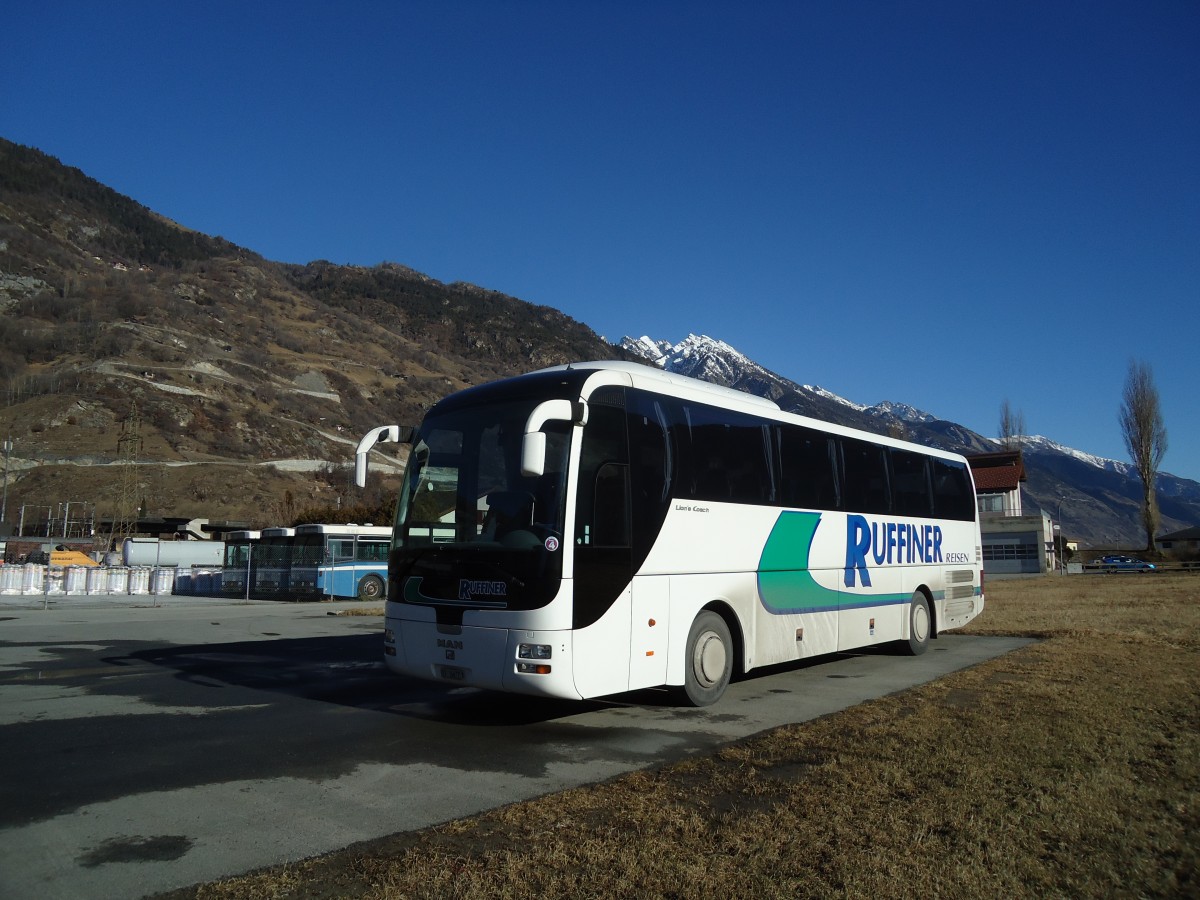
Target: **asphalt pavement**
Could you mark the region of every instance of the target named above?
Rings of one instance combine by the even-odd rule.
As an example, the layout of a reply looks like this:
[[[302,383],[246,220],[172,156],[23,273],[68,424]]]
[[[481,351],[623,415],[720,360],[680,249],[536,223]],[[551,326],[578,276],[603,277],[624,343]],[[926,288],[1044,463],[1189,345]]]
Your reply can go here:
[[[776,669],[733,683],[720,703],[705,709],[682,708],[664,690],[580,703],[503,695],[397,678],[381,664],[380,617],[335,615],[360,604],[235,603],[198,597],[52,597],[44,610],[41,597],[0,599],[0,897],[79,898],[136,897],[326,852],[360,841],[472,815],[483,810],[687,757],[777,726],[814,718],[966,668],[1030,643],[1025,639],[943,635],[924,656],[914,658],[879,649]]]

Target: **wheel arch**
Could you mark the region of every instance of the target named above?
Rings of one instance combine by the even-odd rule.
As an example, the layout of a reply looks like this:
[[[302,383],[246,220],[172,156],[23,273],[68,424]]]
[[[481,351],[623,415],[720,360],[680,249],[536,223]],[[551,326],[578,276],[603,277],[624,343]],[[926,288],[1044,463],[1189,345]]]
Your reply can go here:
[[[742,677],[748,670],[746,659],[753,623],[752,619],[745,619],[742,615],[753,616],[753,610],[743,610],[740,615],[736,589],[731,594],[718,590],[698,591],[696,582],[684,583],[673,578],[671,585],[671,598],[665,686],[683,686],[685,677],[688,638],[692,626],[698,617],[709,611],[721,618],[729,633],[732,657],[731,678]]]

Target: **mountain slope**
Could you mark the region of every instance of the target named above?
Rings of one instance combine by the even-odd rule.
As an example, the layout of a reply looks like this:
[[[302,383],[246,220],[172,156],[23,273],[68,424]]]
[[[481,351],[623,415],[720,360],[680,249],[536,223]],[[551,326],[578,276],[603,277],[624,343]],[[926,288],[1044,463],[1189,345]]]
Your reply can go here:
[[[313,473],[349,461],[357,436],[380,422],[416,422],[427,407],[454,389],[572,359],[612,357],[615,350],[592,331],[559,311],[466,284],[444,284],[401,266],[351,267],[316,261],[304,266],[275,263],[229,242],[187,230],[40,152],[0,140],[0,384],[4,389],[1,426],[13,441],[8,501],[10,523],[25,504],[35,516],[69,501],[94,503],[99,517],[111,516],[118,497],[120,436],[137,414],[138,495],[150,514],[199,515],[275,525],[295,509],[354,498],[344,478]]]

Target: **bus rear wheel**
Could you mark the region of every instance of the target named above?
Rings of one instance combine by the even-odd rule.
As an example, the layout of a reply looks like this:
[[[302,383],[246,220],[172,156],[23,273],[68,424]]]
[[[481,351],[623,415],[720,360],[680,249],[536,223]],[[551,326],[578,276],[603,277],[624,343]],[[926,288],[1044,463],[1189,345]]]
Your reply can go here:
[[[733,644],[728,626],[720,616],[710,611],[706,611],[699,614],[693,623],[688,636],[684,692],[689,703],[698,707],[710,705],[720,699],[730,681],[733,661]]]
[[[377,600],[383,597],[384,593],[384,587],[383,582],[377,575],[367,575],[359,582],[358,589],[358,597],[362,600]]]
[[[932,617],[928,598],[923,592],[918,590],[914,594],[910,603],[909,618],[909,636],[907,642],[907,650],[910,655],[921,655],[928,649],[929,641],[932,635]]]

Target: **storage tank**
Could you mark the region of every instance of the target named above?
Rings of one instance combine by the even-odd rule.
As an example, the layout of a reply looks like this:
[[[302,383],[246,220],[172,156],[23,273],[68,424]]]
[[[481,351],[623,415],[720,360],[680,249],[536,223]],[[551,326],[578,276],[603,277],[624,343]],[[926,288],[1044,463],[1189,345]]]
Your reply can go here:
[[[127,593],[129,585],[129,569],[122,567],[114,567],[108,569],[109,579],[109,593],[122,594]]]
[[[108,583],[108,574],[107,570],[98,567],[86,568],[86,593],[90,595],[103,594],[108,593],[109,588]]]
[[[128,589],[130,594],[148,594],[150,587],[150,569],[146,567],[136,567],[129,570],[128,581]]]
[[[163,541],[153,538],[126,538],[122,546],[123,565],[159,567],[221,566],[223,562],[224,552],[224,541],[197,540]]]
[[[174,583],[176,575],[176,569],[172,567],[163,567],[153,570],[151,577],[150,592],[157,595],[173,593]]]

